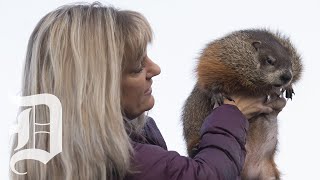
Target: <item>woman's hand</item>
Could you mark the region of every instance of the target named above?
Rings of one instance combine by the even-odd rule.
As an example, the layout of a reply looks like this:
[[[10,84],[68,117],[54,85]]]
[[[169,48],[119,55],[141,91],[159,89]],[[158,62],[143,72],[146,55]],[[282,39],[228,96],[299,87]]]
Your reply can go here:
[[[239,110],[243,113],[246,118],[249,119],[257,115],[264,113],[268,114],[271,113],[275,113],[276,116],[283,108],[286,104],[286,102],[285,98],[276,96],[271,97],[271,98],[267,103],[266,101],[266,97],[260,97],[240,96],[232,96],[231,98],[235,101],[231,101],[227,99],[224,100],[224,104],[229,104],[237,106]]]

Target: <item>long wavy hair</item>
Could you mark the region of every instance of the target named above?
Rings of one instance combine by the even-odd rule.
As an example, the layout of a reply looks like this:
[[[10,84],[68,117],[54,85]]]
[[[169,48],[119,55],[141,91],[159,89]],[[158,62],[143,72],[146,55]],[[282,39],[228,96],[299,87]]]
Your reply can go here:
[[[54,180],[58,179],[77,180],[100,179],[122,179],[131,172],[130,161],[133,151],[128,133],[132,131],[138,131],[143,124],[145,119],[143,114],[137,119],[127,122],[123,116],[121,105],[121,79],[123,71],[130,61],[138,61],[145,53],[148,44],[152,39],[152,33],[149,23],[141,14],[133,11],[118,10],[110,6],[105,6],[99,3],[91,4],[75,4],[63,6],[47,14],[36,26],[29,40],[23,77],[22,96],[26,96],[44,93],[49,93],[58,97],[62,105],[63,134],[62,138],[63,146],[62,152],[49,161],[46,165],[34,160],[23,160],[16,163],[16,169],[20,172],[27,172],[26,176],[11,173],[11,179],[28,179],[32,180],[43,179],[49,179]],[[35,122],[40,123],[48,123],[49,113],[45,106],[38,105],[35,109]],[[38,134],[34,140],[36,148],[49,149],[49,136],[44,134]],[[12,155],[17,144],[17,137],[15,136],[12,151]],[[28,143],[25,148],[31,148],[33,143]]]

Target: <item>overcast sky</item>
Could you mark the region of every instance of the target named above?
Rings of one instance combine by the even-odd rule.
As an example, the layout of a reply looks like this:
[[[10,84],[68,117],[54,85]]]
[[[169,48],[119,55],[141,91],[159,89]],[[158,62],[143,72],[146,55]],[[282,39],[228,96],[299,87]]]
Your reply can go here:
[[[125,0],[100,1],[106,4],[111,4],[121,9],[127,9],[139,11],[148,19],[153,29],[155,39],[149,50],[149,56],[162,68],[162,73],[154,78],[153,89],[153,94],[156,100],[155,106],[149,113],[156,121],[167,143],[169,149],[186,156],[185,145],[182,137],[181,112],[184,101],[188,96],[195,83],[194,69],[196,60],[205,44],[230,32],[235,30],[264,27],[279,31],[290,37],[292,41],[302,56],[304,71],[301,81],[294,87],[296,94],[279,115],[279,143],[276,161],[285,180],[315,179],[319,177],[320,147],[319,139],[320,135],[319,100],[320,85],[319,81],[320,63],[319,58],[320,26],[319,22],[320,12],[320,1],[302,1],[296,2],[291,0],[247,1],[209,1],[163,0],[159,1],[147,0]],[[1,83],[0,94],[1,100],[0,107],[2,116],[0,130],[1,147],[0,152],[0,179],[8,179],[9,145],[8,131],[11,123],[15,119],[17,108],[11,101],[12,97],[19,94],[23,62],[29,37],[37,22],[47,13],[64,4],[78,1],[64,0],[28,0],[10,1],[0,0],[0,19],[1,24],[0,33],[0,77]]]

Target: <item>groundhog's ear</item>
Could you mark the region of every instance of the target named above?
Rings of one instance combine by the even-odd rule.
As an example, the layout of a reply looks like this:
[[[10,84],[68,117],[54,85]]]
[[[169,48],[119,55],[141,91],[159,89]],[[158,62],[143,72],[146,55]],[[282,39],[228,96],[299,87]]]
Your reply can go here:
[[[257,50],[259,50],[261,43],[260,41],[254,41],[253,43],[252,41],[252,46]]]

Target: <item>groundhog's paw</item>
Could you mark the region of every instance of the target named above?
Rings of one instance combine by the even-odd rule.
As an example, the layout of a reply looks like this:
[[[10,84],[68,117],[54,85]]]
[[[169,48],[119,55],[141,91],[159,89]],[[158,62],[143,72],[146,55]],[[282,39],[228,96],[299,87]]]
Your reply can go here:
[[[199,144],[198,142],[195,146],[195,147],[192,148],[189,154],[189,156],[193,158],[194,156],[195,158],[195,156],[199,151]]]
[[[289,97],[292,101],[293,94],[295,94],[293,89],[291,85],[290,87],[286,88],[285,91],[285,97],[289,99]]]
[[[223,104],[224,95],[221,93],[212,93],[211,96],[211,103],[212,107],[219,106]]]

